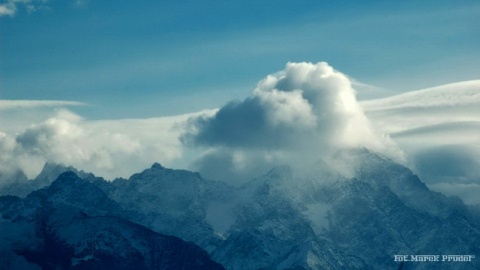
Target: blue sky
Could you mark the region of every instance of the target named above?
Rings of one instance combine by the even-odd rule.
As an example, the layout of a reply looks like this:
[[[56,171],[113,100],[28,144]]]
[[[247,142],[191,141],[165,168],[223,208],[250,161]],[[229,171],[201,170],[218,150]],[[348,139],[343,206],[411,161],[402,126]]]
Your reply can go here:
[[[67,100],[90,104],[72,109],[90,119],[142,118],[183,113],[218,107],[232,99],[242,99],[250,94],[258,81],[266,75],[283,68],[288,61],[327,62],[336,69],[361,82],[383,88],[387,93],[418,89],[453,82],[479,78],[480,49],[480,3],[476,1],[211,1],[59,1],[28,1],[24,3],[3,0],[3,7],[16,7],[15,13],[0,16],[0,99],[27,100]]]

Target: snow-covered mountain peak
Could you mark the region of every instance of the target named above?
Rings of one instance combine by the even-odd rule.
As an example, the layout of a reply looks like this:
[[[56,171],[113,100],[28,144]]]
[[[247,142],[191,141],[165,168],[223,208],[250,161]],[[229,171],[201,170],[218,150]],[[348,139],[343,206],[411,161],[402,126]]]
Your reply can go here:
[[[460,211],[465,207],[459,198],[453,197],[448,197],[440,193],[431,191],[411,170],[403,165],[396,163],[390,159],[379,154],[371,152],[367,150],[358,150],[356,151],[343,151],[336,156],[336,159],[353,170],[353,176],[360,181],[367,183],[375,189],[379,189],[386,187],[403,200],[405,204],[418,211],[426,212],[432,215],[444,218],[451,214],[454,211]]]
[[[51,181],[49,182],[52,182],[62,173],[68,170],[68,169],[73,170],[77,170],[72,167],[71,166],[67,168],[68,167],[63,164],[59,164],[50,162],[46,162],[43,167],[41,171],[38,176],[34,179],[40,180],[41,179],[46,179]]]
[[[81,178],[84,179],[88,179],[93,181],[96,177],[91,173],[87,173],[83,171],[80,171],[75,168],[71,166],[66,166],[62,164],[47,162],[37,177],[33,180],[29,180],[26,175],[22,172],[8,183],[2,180],[2,176],[0,174],[0,182],[4,182],[4,184],[0,186],[0,195],[13,195],[22,197],[26,197],[30,193],[35,190],[45,187],[51,184],[55,180],[63,173],[69,171],[73,172]]]
[[[380,155],[363,149],[341,151],[327,161],[319,161],[303,171],[296,167],[283,166],[277,167],[239,187],[230,186],[227,182],[216,182],[203,179],[198,173],[166,168],[157,163],[142,172],[132,175],[129,180],[121,179],[110,182],[99,179],[83,179],[72,172],[63,173],[48,187],[33,192],[24,200],[14,197],[0,199],[0,209],[8,226],[16,220],[34,220],[41,212],[54,236],[72,243],[75,264],[90,261],[92,255],[84,247],[91,248],[93,242],[102,244],[101,250],[121,254],[146,254],[136,238],[151,234],[140,229],[139,237],[124,220],[143,225],[156,232],[175,236],[194,243],[207,250],[212,258],[225,265],[227,269],[336,269],[395,268],[399,266],[392,258],[393,254],[432,254],[424,252],[441,252],[445,254],[479,254],[480,236],[478,224],[471,221],[473,214],[459,201],[431,191],[408,168]],[[352,170],[352,178],[341,176],[339,172],[343,167]],[[478,269],[478,263],[467,265],[466,269]],[[114,240],[113,249],[105,245]],[[130,246],[137,252],[129,253]],[[109,228],[98,232],[96,228]],[[30,206],[30,211],[21,210]],[[435,236],[442,235],[442,241]]]
[[[178,181],[182,181],[185,179],[189,179],[189,181],[204,181],[200,174],[196,172],[186,171],[188,170],[183,170],[171,169],[163,167],[160,163],[154,163],[150,168],[145,170],[140,173],[133,174],[129,179],[129,181],[136,182],[159,182]]]
[[[65,172],[69,171],[73,172],[81,178],[87,178],[96,177],[91,173],[87,173],[82,170],[80,171],[75,168],[72,166],[67,166],[63,164],[59,164],[50,162],[46,162],[40,174],[33,180],[46,185],[47,185],[51,183],[56,179],[60,176],[59,175]]]
[[[62,205],[65,207],[73,207],[78,208],[90,216],[99,216],[109,214],[122,215],[123,209],[102,190],[94,184],[77,176],[74,172],[68,171],[61,174],[50,186],[33,192],[27,196],[27,200],[34,200],[38,198],[45,203],[59,206]]]

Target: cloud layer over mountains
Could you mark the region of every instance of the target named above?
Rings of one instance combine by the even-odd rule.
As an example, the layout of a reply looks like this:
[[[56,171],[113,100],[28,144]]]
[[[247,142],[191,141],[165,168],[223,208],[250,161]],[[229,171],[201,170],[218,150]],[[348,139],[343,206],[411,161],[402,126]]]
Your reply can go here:
[[[368,117],[377,129],[391,135],[392,139],[408,154],[412,168],[430,188],[449,195],[459,195],[468,203],[480,203],[479,195],[480,189],[480,80],[472,80],[409,92],[387,98],[365,101],[361,103]]]
[[[102,120],[87,120],[66,109],[55,110],[46,117],[45,108],[84,105],[73,102],[33,102],[3,101],[0,111],[1,116],[12,121],[5,121],[0,139],[2,171],[18,167],[34,177],[46,161],[62,163],[93,172],[108,178],[126,177],[156,161],[168,166],[186,167],[191,160],[196,158],[191,166],[211,178],[228,180],[239,179],[245,180],[265,173],[273,166],[281,164],[309,164],[327,156],[338,149],[346,147],[363,147],[395,157],[399,156],[399,151],[391,141],[375,132],[356,100],[351,81],[343,74],[335,70],[325,62],[316,64],[306,63],[288,63],[283,71],[269,75],[258,83],[251,96],[242,101],[235,101],[227,104],[218,110],[212,110],[189,115],[144,119]],[[19,113],[26,110],[34,123],[13,124],[23,122],[15,118],[25,118],[25,114]],[[40,115],[35,113],[39,108],[43,110]]]
[[[55,110],[45,121],[31,125],[20,132],[0,132],[0,175],[12,174],[18,169],[25,171],[30,177],[34,177],[47,161],[70,165],[112,179],[116,177],[128,177],[134,172],[142,169],[156,161],[161,162],[167,166],[173,166],[175,161],[181,158],[183,150],[178,136],[184,128],[182,124],[193,115],[141,119],[102,120],[89,121],[66,109]]]
[[[252,177],[260,171],[277,164],[308,164],[327,157],[340,149],[354,147],[365,147],[397,159],[401,159],[401,153],[389,138],[376,133],[365,116],[355,97],[355,92],[348,77],[334,69],[325,62],[315,63],[288,63],[284,70],[270,75],[260,81],[251,96],[242,101],[232,102],[224,106],[212,117],[200,117],[192,120],[192,130],[183,136],[183,141],[189,145],[206,147],[209,151],[195,162],[196,169],[213,178],[223,179],[238,175],[242,177]],[[224,166],[216,166],[221,160]],[[251,169],[253,174],[248,175]]]
[[[4,178],[19,168],[32,177],[36,176],[46,161],[62,163],[112,179],[119,176],[126,177],[149,166],[154,162],[159,162],[168,167],[193,169],[201,172],[205,177],[238,183],[263,174],[273,166],[285,164],[308,166],[319,159],[326,159],[337,150],[350,147],[364,147],[399,161],[403,161],[432,188],[448,195],[459,195],[468,203],[480,203],[476,191],[480,192],[480,93],[480,81],[468,81],[410,92],[385,98],[357,102],[352,80],[326,63],[288,63],[283,71],[269,75],[260,81],[250,96],[240,101],[233,101],[218,109],[177,116],[144,119],[88,120],[62,107],[85,105],[77,102],[51,101],[0,101],[0,117],[2,121],[0,132],[0,178]]]

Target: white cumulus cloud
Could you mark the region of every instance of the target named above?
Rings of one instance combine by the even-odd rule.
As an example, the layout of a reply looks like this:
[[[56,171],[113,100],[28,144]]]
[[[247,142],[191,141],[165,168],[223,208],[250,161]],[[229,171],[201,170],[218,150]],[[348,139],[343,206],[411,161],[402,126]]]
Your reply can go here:
[[[206,154],[194,163],[194,168],[208,176],[219,178],[231,178],[235,173],[244,177],[252,170],[252,177],[261,168],[265,169],[279,163],[309,163],[325,157],[341,148],[364,147],[400,160],[403,155],[389,138],[376,133],[371,126],[356,99],[352,83],[347,77],[324,62],[316,63],[288,63],[283,71],[269,75],[259,83],[251,96],[242,101],[232,102],[219,109],[213,117],[202,117],[192,120],[193,130],[181,137],[187,145],[200,146],[207,148]],[[224,166],[214,167],[220,160]]]

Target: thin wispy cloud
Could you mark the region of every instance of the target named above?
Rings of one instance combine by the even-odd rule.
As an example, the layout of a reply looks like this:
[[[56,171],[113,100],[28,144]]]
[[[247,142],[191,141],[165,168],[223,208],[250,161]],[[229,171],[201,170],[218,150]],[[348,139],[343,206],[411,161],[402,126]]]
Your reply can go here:
[[[46,8],[46,4],[50,1],[46,0],[9,0],[0,4],[0,17],[3,16],[8,16],[12,17],[16,15],[19,9],[24,9],[29,13],[33,12],[39,9],[43,9]]]
[[[84,11],[70,8],[85,2],[70,0],[65,2],[49,1],[52,12],[41,21],[39,16],[21,16],[24,4],[17,2],[17,17],[2,19],[3,56],[1,65],[2,87],[8,91],[4,98],[70,99],[103,104],[101,113],[94,109],[87,113],[89,118],[100,118],[107,114],[112,118],[123,117],[152,117],[157,113],[167,115],[186,112],[194,106],[194,110],[221,106],[230,98],[244,98],[254,86],[255,81],[289,61],[327,61],[344,72],[367,83],[396,91],[421,86],[460,80],[472,79],[478,72],[474,65],[478,60],[476,30],[479,4],[464,4],[396,3],[391,5],[379,4],[365,5],[358,2],[348,6],[323,1],[292,6],[287,0],[271,5],[264,3],[253,5],[241,2],[219,4],[213,1],[201,4],[194,2],[143,3],[121,2],[113,10],[107,2],[92,1]],[[386,96],[381,90],[369,87],[368,91],[358,91],[359,100],[379,95]],[[182,101],[183,106],[171,106],[178,99]],[[235,20],[230,19],[229,12],[235,13]],[[209,96],[199,102],[197,96]],[[237,90],[239,86],[244,88],[240,95]],[[127,110],[116,110],[120,105]],[[212,8],[220,12],[208,12]],[[29,0],[38,4],[44,2]]]
[[[479,190],[480,180],[480,149],[480,80],[475,80],[444,85],[410,92],[386,98],[360,102],[367,116],[375,127],[390,135],[393,140],[408,154],[410,163],[415,172],[432,188],[449,195],[456,195],[462,197],[469,203],[480,203],[479,197],[471,196],[471,189]]]
[[[27,108],[50,107],[58,107],[79,106],[87,106],[88,104],[82,102],[70,101],[48,100],[0,100],[0,110],[26,109]]]
[[[0,17],[7,16],[12,17],[16,16],[19,12],[24,11],[28,14],[39,11],[43,11],[52,10],[52,1],[48,0],[8,0],[0,2]],[[72,7],[83,8],[88,6],[89,0],[70,0],[72,3]]]
[[[83,8],[87,6],[88,6],[89,2],[89,0],[75,0],[74,3],[75,6],[79,8]]]
[[[433,132],[437,132],[444,126],[444,131],[452,132],[452,128],[458,127],[463,129],[467,127],[465,123],[469,122],[468,126],[475,126],[475,122],[480,120],[480,80],[474,80],[472,81],[460,82],[436,87],[409,92],[390,97],[379,99],[366,101],[362,101],[361,104],[367,115],[375,124],[380,129],[388,133],[399,137],[403,137],[416,132],[425,134],[425,131],[429,129]]]
[[[369,111],[386,110],[391,110],[401,108],[426,108],[462,105],[476,105],[480,104],[480,80],[471,80],[473,81],[468,81],[449,84],[405,93],[377,100],[366,101],[361,104]]]

